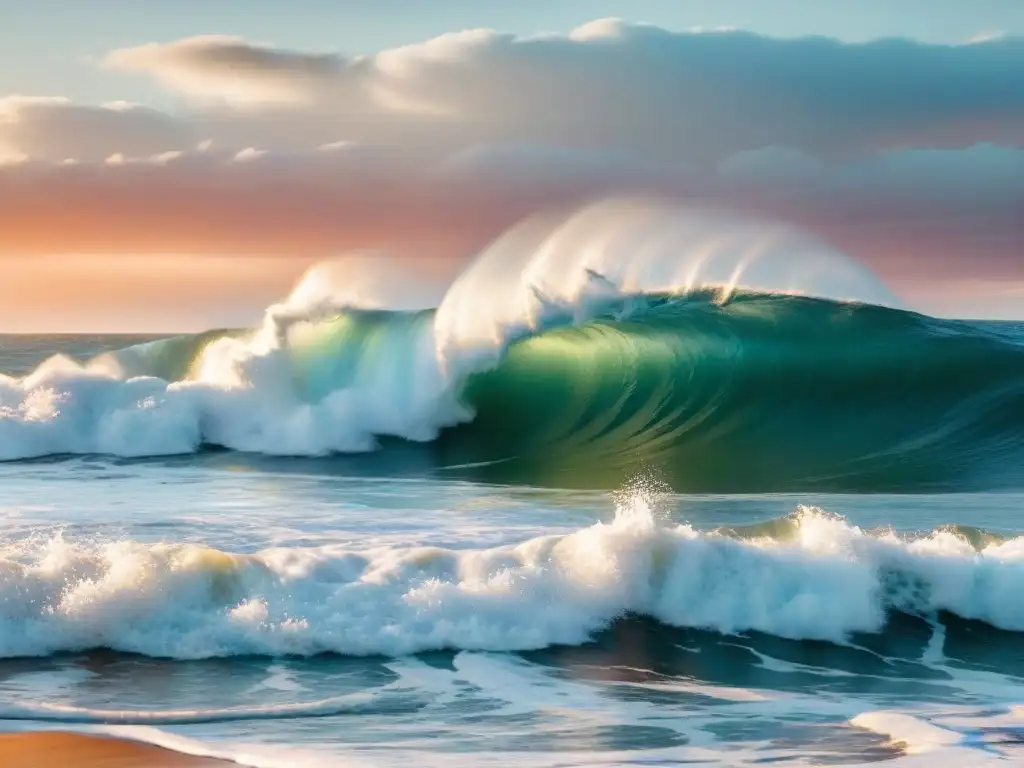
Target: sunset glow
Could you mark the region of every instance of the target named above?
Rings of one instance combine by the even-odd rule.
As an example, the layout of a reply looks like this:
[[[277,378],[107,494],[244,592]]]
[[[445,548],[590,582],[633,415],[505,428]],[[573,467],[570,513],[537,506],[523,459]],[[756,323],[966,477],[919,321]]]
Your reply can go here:
[[[1015,35],[984,30],[960,39],[777,36],[761,30],[763,18],[751,32],[667,21],[639,24],[613,19],[582,20],[556,34],[481,28],[420,37],[370,51],[271,45],[225,29],[211,35],[199,16],[194,34],[116,44],[76,66],[112,95],[120,87],[129,98],[94,101],[54,79],[0,98],[0,257],[7,277],[0,286],[4,329],[192,329],[257,317],[267,300],[284,295],[309,264],[355,249],[375,249],[423,261],[468,260],[503,231],[534,212],[635,190],[769,215],[807,230],[860,260],[925,312],[1018,317],[1024,197],[1024,45]]]

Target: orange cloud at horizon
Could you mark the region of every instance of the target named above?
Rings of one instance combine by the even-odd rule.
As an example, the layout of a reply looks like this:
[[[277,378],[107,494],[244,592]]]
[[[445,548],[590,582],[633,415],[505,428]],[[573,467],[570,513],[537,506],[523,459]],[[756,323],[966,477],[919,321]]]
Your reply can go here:
[[[714,178],[673,177],[667,180],[649,172],[564,167],[546,177],[527,155],[515,163],[454,167],[441,162],[425,167],[379,162],[343,151],[246,158],[198,153],[163,161],[66,165],[31,163],[0,167],[0,259],[8,277],[2,290],[17,303],[18,295],[44,297],[44,287],[17,288],[16,274],[54,281],[49,255],[76,253],[60,262],[80,277],[67,283],[110,302],[133,302],[136,294],[161,291],[146,286],[179,279],[183,289],[167,294],[199,306],[187,296],[213,291],[191,284],[187,275],[199,269],[226,296],[258,313],[264,300],[279,297],[308,264],[353,249],[378,249],[423,260],[468,259],[507,228],[535,211],[572,205],[606,193],[652,192],[697,204],[712,203],[768,215],[807,230],[865,263],[898,293],[927,294],[929,284],[938,280],[1014,280],[1024,277],[1018,247],[1022,233],[1015,196],[992,199],[948,193],[922,201],[905,195],[890,179],[861,188],[773,184],[738,184]],[[102,305],[61,290],[82,307]],[[214,304],[205,310],[212,318],[224,315]]]
[[[419,260],[425,266],[467,259],[523,216],[611,194],[645,193],[771,217],[804,229],[864,263],[914,306],[930,311],[1024,316],[1011,287],[1023,281],[1024,186],[1024,39],[985,40],[962,46],[889,39],[856,44],[818,38],[780,39],[740,31],[682,32],[615,19],[596,19],[564,34],[522,35],[472,29],[361,56],[287,49],[217,34],[132,46],[107,53],[100,66],[145,76],[177,97],[173,111],[122,101],[93,105],[47,94],[0,95],[0,295],[9,305],[0,317],[6,329],[187,329],[254,321],[266,304],[282,296],[309,263],[354,249],[376,249]]]
[[[325,253],[263,256],[170,253],[43,255],[0,259],[0,333],[160,333],[193,332],[219,327],[251,327],[258,323],[266,307],[283,299],[309,267],[330,255]],[[1003,249],[973,252],[993,265],[986,274],[971,274],[958,268],[963,262],[953,256],[969,246],[940,239],[912,239],[876,233],[870,238],[853,227],[835,228],[832,243],[875,266],[874,271],[911,307],[933,314],[969,317],[1019,317],[1024,303],[1024,280],[1014,276],[1014,261],[1004,268]],[[466,249],[457,256],[417,254],[415,248],[396,251],[423,267],[423,279],[454,276],[475,251],[467,246],[477,231],[471,230]],[[932,255],[933,269],[922,271],[922,254]],[[361,261],[360,268],[372,268],[372,258]],[[936,252],[949,254],[947,258],[935,258]],[[353,238],[362,245],[371,238]]]

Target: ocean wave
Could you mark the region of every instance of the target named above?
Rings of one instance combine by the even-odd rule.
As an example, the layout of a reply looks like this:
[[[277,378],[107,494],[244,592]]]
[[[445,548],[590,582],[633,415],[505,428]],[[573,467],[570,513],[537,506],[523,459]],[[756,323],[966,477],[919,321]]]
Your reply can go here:
[[[192,544],[148,544],[132,541],[33,539],[8,544],[0,554],[0,657],[37,656],[96,648],[183,659],[245,655],[402,655],[441,649],[517,651],[583,643],[621,617],[642,614],[670,626],[705,629],[730,634],[754,631],[789,638],[844,642],[854,633],[883,633],[891,614],[912,614],[933,620],[942,612],[1012,631],[1024,631],[1024,609],[1016,596],[1024,585],[1024,538],[980,541],[948,527],[915,537],[865,531],[819,509],[799,508],[778,538],[764,532],[706,531],[664,522],[641,493],[621,500],[614,519],[566,534],[545,536],[491,549],[452,550],[429,547],[354,548],[343,546],[272,549],[252,554],[227,553]]]
[[[390,437],[421,444],[432,467],[473,469],[480,478],[568,486],[615,487],[639,466],[657,467],[679,491],[882,490],[989,488],[1017,483],[1024,419],[1024,347],[1015,336],[962,322],[942,321],[902,310],[882,284],[854,262],[814,240],[779,225],[632,201],[599,204],[554,223],[527,222],[496,242],[442,294],[416,297],[393,280],[384,260],[320,265],[254,331],[212,332],[137,345],[81,364],[58,356],[23,378],[0,377],[0,459],[91,453],[138,457],[191,453],[212,446],[272,455],[307,456],[372,451]]]

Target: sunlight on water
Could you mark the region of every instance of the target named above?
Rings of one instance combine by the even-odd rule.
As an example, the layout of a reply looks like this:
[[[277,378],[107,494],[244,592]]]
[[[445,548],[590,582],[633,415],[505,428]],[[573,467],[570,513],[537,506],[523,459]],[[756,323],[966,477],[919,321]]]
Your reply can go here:
[[[267,768],[334,765],[615,766],[627,764],[960,766],[1021,759],[1024,535],[1020,523],[1024,357],[1019,328],[932,319],[896,308],[883,285],[845,256],[786,226],[620,199],[517,228],[487,250],[448,287],[419,285],[403,266],[357,255],[317,266],[255,329],[161,339],[9,339],[0,354],[0,477],[5,535],[0,543],[0,716],[5,730],[49,728],[98,731]]]

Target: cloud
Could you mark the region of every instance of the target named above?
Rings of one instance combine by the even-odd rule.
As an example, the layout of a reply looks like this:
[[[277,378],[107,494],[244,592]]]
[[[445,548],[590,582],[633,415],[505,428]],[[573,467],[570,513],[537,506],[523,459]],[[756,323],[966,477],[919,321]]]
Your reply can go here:
[[[618,187],[622,178],[620,167],[597,165],[592,157],[569,155],[555,172],[542,177],[524,173],[501,152],[480,151],[442,158],[428,165],[393,156],[388,147],[342,144],[301,151],[197,150],[140,158],[112,157],[101,161],[70,164],[33,161],[0,167],[0,223],[6,254],[87,253],[170,253],[321,254],[358,247],[401,246],[431,257],[478,246],[515,220],[547,205],[582,199],[596,190]],[[551,162],[551,153],[539,155],[532,167]]]
[[[235,38],[201,37],[118,50],[108,56],[108,66],[148,73],[183,94],[269,110],[281,134],[313,118],[340,139],[451,147],[473,143],[520,143],[616,150],[688,163],[717,162],[738,151],[785,145],[821,158],[912,146],[960,147],[982,142],[1024,145],[1024,39],[998,38],[961,45],[934,45],[899,39],[850,44],[826,38],[774,39],[738,31],[680,32],[602,19],[565,34],[522,37],[482,29],[449,34],[417,44],[357,57],[284,51]]]
[[[57,99],[13,97],[0,101],[0,152],[12,157],[93,159],[117,153],[134,156],[182,150],[208,139],[217,147],[301,150],[340,141],[385,144],[410,157],[429,158],[482,145],[540,146],[639,158],[649,163],[712,168],[738,153],[782,146],[822,163],[844,162],[858,155],[907,148],[961,148],[980,143],[1024,146],[1024,40],[1001,37],[963,45],[933,45],[898,39],[851,45],[826,38],[774,39],[738,31],[676,32],[614,20],[598,20],[566,34],[524,37],[483,30],[459,32],[362,57],[286,50],[227,36],[203,36],[112,51],[103,62],[108,69],[147,75],[189,99],[187,111],[174,115],[131,105],[88,106]]]
[[[174,114],[131,104],[82,105],[61,98],[0,98],[0,227],[4,256],[57,253],[273,255],[303,260],[351,248],[385,248],[417,256],[468,255],[513,222],[541,208],[571,204],[604,194],[641,191],[766,213],[808,228],[913,291],[938,279],[1024,280],[1019,247],[1024,231],[1024,40],[1003,37],[950,46],[892,39],[856,45],[823,38],[779,40],[731,30],[678,32],[602,19],[562,35],[523,37],[482,30],[462,31],[364,57],[284,50],[234,37],[208,36],[115,50],[103,63],[112,71],[142,74],[187,97]]]
[[[136,156],[188,148],[195,143],[193,128],[186,122],[146,107],[124,103],[116,103],[99,106],[80,105],[63,98],[11,96],[0,99],[0,157],[7,156],[60,161],[69,158],[79,160],[100,160],[117,153]]]
[[[229,103],[242,104],[253,102],[310,103],[338,83],[344,61],[336,56],[284,51],[253,45],[238,37],[210,35],[189,38],[166,44],[153,43],[112,52],[103,61],[108,68],[134,71],[151,72],[170,87],[193,96],[222,99]]]
[[[466,256],[524,216],[541,209],[578,203],[602,195],[638,191],[772,215],[802,226],[860,258],[885,275],[907,279],[926,270],[929,277],[970,275],[990,279],[1023,277],[1018,244],[1024,240],[1024,149],[980,145],[962,150],[897,151],[833,166],[811,165],[805,155],[783,148],[733,155],[715,172],[647,165],[594,153],[514,146],[479,147],[424,163],[393,156],[388,147],[345,144],[304,151],[204,150],[68,165],[34,161],[0,168],[0,225],[7,253],[185,253],[322,255],[353,248],[384,248],[416,256]]]
[[[740,151],[723,160],[718,169],[719,176],[725,181],[741,184],[792,184],[809,182],[819,177],[823,172],[823,164],[811,155],[789,147],[770,146],[757,149]]]
[[[834,244],[862,258],[891,279],[919,291],[940,278],[954,279],[1023,280],[1024,270],[1019,243],[1024,242],[1024,222],[1018,213],[1024,209],[1024,148],[980,144],[962,149],[912,149],[861,156],[847,163],[830,166],[814,165],[806,155],[780,148],[740,154],[724,162],[719,170],[718,194],[723,198],[813,227]]]
[[[963,149],[910,149],[865,155],[846,163],[826,166],[807,154],[785,147],[768,147],[758,150],[739,152],[723,161],[718,167],[717,178],[731,190],[747,189],[771,196],[803,195],[816,198],[819,204],[828,202],[845,206],[856,203],[926,209],[943,206],[960,210],[989,210],[1004,204],[1018,204],[1024,196],[1024,149],[990,144],[977,144]]]
[[[1006,37],[1005,31],[997,30],[987,30],[975,34],[968,39],[968,44],[972,44],[985,43],[1001,39]]]

